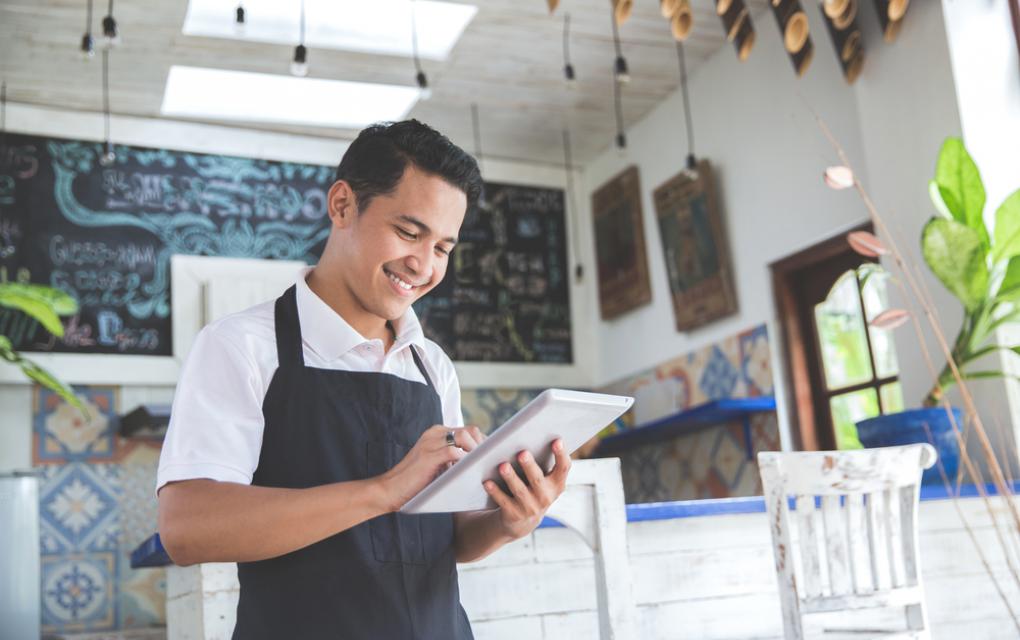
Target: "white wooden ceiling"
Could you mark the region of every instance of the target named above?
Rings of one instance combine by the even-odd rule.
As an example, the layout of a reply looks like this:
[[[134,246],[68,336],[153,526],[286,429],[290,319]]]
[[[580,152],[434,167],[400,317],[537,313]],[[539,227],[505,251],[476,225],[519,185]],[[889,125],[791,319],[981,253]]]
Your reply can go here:
[[[445,62],[423,61],[434,93],[431,100],[419,102],[409,114],[438,128],[467,149],[474,150],[469,105],[478,103],[483,156],[555,164],[563,163],[561,132],[565,123],[570,123],[575,162],[584,163],[612,144],[616,130],[612,91],[613,47],[608,0],[562,0],[556,14],[550,17],[544,0],[475,0],[478,12]],[[293,47],[222,39],[184,36],[181,31],[188,0],[117,0],[114,10],[124,42],[110,55],[111,109],[115,114],[158,117],[166,79],[171,64],[287,74]],[[87,63],[77,53],[85,22],[85,0],[0,0],[0,75],[8,81],[8,101],[100,113],[102,106],[100,56]],[[668,21],[660,16],[658,0],[636,0],[632,16],[619,30],[633,81],[624,86],[623,107],[626,125],[636,122],[679,85],[678,61]],[[414,85],[414,71],[410,58],[314,49],[309,51],[310,77]],[[726,43],[713,0],[692,0],[695,26],[686,44],[689,71]],[[577,90],[566,90],[562,72],[563,13],[571,13],[571,56],[578,75]],[[245,124],[244,127],[350,139],[354,130]],[[776,28],[772,16],[765,14],[767,0],[747,0],[758,31]],[[94,33],[100,33],[107,2],[95,0]]]

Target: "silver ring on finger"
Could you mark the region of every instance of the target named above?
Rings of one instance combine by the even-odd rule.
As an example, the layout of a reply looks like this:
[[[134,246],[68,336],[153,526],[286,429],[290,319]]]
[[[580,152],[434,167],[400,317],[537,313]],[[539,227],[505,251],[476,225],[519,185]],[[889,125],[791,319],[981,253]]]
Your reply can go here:
[[[451,430],[446,433],[445,440],[447,446],[456,446],[455,435],[455,431]]]

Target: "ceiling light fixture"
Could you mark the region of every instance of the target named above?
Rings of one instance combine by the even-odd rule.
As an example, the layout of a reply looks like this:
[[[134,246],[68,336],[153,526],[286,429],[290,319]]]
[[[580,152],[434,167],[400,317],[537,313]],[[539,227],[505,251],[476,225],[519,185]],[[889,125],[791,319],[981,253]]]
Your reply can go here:
[[[107,15],[103,18],[102,23],[104,38],[104,44],[106,48],[110,48],[115,47],[121,43],[121,39],[118,30],[116,21],[113,15],[113,0],[109,0]]]
[[[566,182],[566,194],[567,218],[570,223],[569,233],[575,261],[575,278],[579,284],[583,277],[583,265],[581,261],[581,257],[577,231],[578,227],[576,216],[577,209],[575,198],[573,178],[572,148],[569,133],[569,129],[565,126],[562,132],[564,156],[564,167]]]
[[[102,87],[103,101],[104,123],[104,150],[99,159],[99,164],[105,167],[111,166],[115,162],[116,158],[110,136],[110,116],[109,93],[109,72],[108,68],[109,56],[109,50],[105,48],[102,52]]]
[[[421,65],[418,46],[418,36],[416,12],[416,2],[411,0],[410,6],[411,28],[412,57],[416,73],[416,83],[420,90],[420,96],[422,100],[430,100],[432,93],[427,77]]]
[[[479,167],[479,171],[483,178],[482,185],[478,200],[478,208],[483,211],[488,211],[491,207],[487,199],[485,191],[483,158],[481,142],[480,123],[477,104],[472,102],[471,107],[472,124],[475,152],[475,158]]]
[[[613,40],[616,53],[616,58],[614,64],[614,72],[615,80],[619,83],[628,83],[630,80],[629,68],[626,60],[623,55],[619,36],[616,16],[613,4],[614,3],[610,2],[610,14]]]
[[[306,23],[305,8],[305,1],[301,0],[300,29],[300,36],[299,43],[295,49],[290,71],[292,75],[299,77],[304,77],[308,75],[307,52],[305,45],[305,27]]]
[[[616,145],[621,150],[625,149],[627,145],[624,127],[624,123],[622,107],[622,99],[620,82],[614,81],[613,83],[615,112],[617,128]]]
[[[688,154],[686,158],[686,166],[689,171],[696,171],[697,165],[697,161],[694,152],[694,135],[688,91],[687,73],[683,43],[678,41],[676,47],[681,78],[680,80],[685,116],[688,147]]]
[[[85,61],[90,60],[94,55],[94,43],[91,30],[93,7],[93,0],[87,0],[87,11],[86,30],[81,40],[80,49],[80,54]]]
[[[564,19],[563,40],[564,74],[568,88],[576,88],[576,76],[574,67],[570,61],[569,48],[569,39],[570,17],[570,13],[565,13]]]
[[[419,89],[413,86],[343,81],[317,78],[297,78],[287,74],[267,74],[174,65],[169,72],[160,113],[166,116],[240,122],[265,122],[359,130],[375,122],[405,119],[419,97]]]
[[[235,17],[234,26],[235,32],[239,35],[244,35],[246,24],[246,13],[242,3],[239,2],[235,10]]]

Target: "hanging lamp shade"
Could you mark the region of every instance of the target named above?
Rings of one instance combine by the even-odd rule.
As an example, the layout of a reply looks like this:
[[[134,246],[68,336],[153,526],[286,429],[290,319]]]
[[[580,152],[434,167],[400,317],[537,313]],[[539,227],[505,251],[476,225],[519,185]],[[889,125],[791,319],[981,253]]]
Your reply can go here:
[[[660,0],[660,11],[663,18],[671,18],[675,14],[681,0]]]
[[[684,41],[689,35],[693,26],[693,14],[689,0],[678,0],[676,8],[671,18],[671,31],[674,38],[679,41]]]
[[[633,8],[633,0],[613,0],[613,7],[614,17],[618,25],[619,24],[623,24],[631,15]]]

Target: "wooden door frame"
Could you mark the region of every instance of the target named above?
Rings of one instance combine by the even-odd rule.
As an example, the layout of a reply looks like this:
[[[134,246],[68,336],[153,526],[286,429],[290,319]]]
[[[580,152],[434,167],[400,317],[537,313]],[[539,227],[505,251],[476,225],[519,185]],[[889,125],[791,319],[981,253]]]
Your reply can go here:
[[[820,434],[818,412],[822,409],[816,404],[814,390],[820,382],[824,383],[820,369],[821,358],[816,341],[813,337],[812,320],[800,313],[796,295],[796,279],[802,271],[820,263],[829,261],[853,252],[846,239],[847,234],[854,231],[873,231],[872,223],[864,222],[770,264],[776,316],[781,327],[780,338],[783,354],[786,403],[791,434],[796,448],[804,451],[835,449],[835,434],[828,430]],[[867,260],[854,253],[857,263]]]

